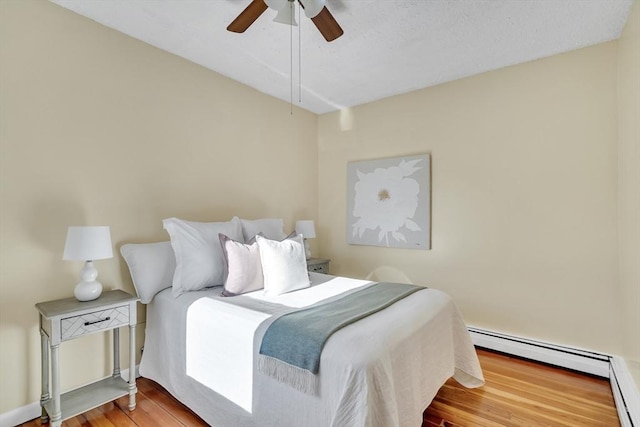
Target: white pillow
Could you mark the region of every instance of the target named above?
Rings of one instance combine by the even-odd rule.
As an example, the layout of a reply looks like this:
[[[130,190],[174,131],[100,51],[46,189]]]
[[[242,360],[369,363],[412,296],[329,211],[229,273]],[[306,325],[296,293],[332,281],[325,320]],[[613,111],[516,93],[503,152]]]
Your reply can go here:
[[[121,246],[120,251],[129,269],[135,289],[140,299],[143,304],[148,304],[158,292],[171,286],[176,265],[174,253],[170,241],[163,242],[142,244],[126,244]]]
[[[310,286],[310,282],[307,268],[305,252],[302,235],[286,239],[281,242],[267,239],[259,235],[255,237],[259,248],[264,280],[264,294],[270,296],[275,296],[292,291],[308,287]]]
[[[243,241],[242,228],[239,219],[235,218],[228,222],[214,222],[206,223],[186,221],[175,218],[163,219],[163,225],[171,237],[171,244],[174,251],[176,262],[176,267],[172,282],[174,296],[178,296],[184,292],[198,290],[212,286],[224,284],[225,266],[224,258],[218,235],[222,233],[237,241]]]
[[[285,239],[287,236],[284,230],[284,224],[283,219],[273,218],[266,218],[254,220],[241,219],[244,241],[247,242],[255,236],[261,233],[265,238],[279,241]]]
[[[227,271],[224,284],[223,296],[233,296],[262,289],[264,285],[260,256],[257,242],[253,239],[249,242],[245,244],[234,240],[223,234],[218,234],[226,263]]]

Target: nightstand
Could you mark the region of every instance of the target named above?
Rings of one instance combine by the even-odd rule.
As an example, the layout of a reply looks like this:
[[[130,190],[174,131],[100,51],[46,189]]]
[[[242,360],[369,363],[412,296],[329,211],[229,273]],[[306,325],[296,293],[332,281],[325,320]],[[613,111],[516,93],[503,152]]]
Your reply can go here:
[[[135,329],[137,318],[137,301],[140,299],[120,290],[105,291],[97,300],[82,302],[71,298],[39,303],[35,305],[39,313],[39,319],[41,339],[42,389],[41,401],[42,411],[42,422],[45,423],[50,417],[51,427],[59,427],[63,421],[103,404],[129,394],[129,410],[134,410],[136,405],[135,362]],[[91,334],[113,330],[113,361],[114,367],[112,376],[66,393],[61,394],[60,389],[59,354],[60,343]],[[119,337],[119,327],[129,326],[129,382],[122,379],[120,372]],[[49,368],[51,368],[51,389],[49,385]]]
[[[307,265],[308,271],[312,272],[316,272],[325,274],[329,274],[329,265],[330,261],[329,259],[313,258],[308,258],[307,261]]]

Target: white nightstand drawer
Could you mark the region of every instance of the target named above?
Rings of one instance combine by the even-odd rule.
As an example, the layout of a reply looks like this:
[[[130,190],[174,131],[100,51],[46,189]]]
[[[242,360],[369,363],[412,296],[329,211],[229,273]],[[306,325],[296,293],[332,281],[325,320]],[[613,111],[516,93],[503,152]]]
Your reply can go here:
[[[315,258],[308,258],[307,261],[307,267],[308,271],[326,274],[329,274],[329,265],[330,261],[329,259]]]
[[[330,273],[329,272],[328,263],[324,263],[322,264],[310,265],[308,266],[308,270],[312,272],[316,272],[326,274]]]
[[[129,305],[125,305],[109,309],[98,311],[77,316],[61,319],[61,340],[63,341],[101,330],[111,329],[129,324]]]

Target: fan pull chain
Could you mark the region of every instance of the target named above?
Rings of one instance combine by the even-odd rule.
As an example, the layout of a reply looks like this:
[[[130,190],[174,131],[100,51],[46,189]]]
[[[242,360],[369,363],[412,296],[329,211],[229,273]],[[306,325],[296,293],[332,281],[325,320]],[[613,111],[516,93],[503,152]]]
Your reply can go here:
[[[298,35],[298,46],[299,50],[298,54],[299,66],[299,71],[298,69],[299,74],[298,83],[299,83],[298,94],[298,101],[301,105],[302,100],[301,97],[301,87],[302,87],[301,83],[302,79],[301,56],[301,28],[302,24],[301,13],[301,8],[302,7],[298,6],[298,19],[299,25],[298,30],[299,34]]]
[[[293,28],[294,14],[292,9],[290,15],[290,115],[293,115]],[[289,7],[293,9],[294,5],[293,1],[289,1]]]

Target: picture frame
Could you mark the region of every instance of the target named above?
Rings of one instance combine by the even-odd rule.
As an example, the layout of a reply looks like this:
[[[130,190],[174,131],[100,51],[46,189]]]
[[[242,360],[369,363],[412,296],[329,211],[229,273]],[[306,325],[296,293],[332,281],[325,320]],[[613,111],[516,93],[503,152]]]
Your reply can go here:
[[[347,207],[346,236],[348,244],[378,246],[427,250],[431,248],[431,173],[430,154],[413,155],[348,162],[347,167]]]

